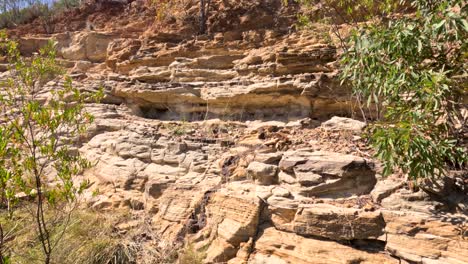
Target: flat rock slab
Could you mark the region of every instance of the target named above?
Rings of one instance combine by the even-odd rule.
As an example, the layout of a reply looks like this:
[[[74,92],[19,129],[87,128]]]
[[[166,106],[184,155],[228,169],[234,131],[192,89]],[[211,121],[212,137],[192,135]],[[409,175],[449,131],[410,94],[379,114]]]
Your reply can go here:
[[[296,179],[297,183],[303,186],[300,192],[301,195],[309,197],[311,196],[324,197],[346,197],[354,195],[367,194],[372,190],[376,183],[375,172],[372,168],[373,164],[360,157],[332,152],[318,151],[300,150],[285,152],[282,159],[279,164],[280,170]]]
[[[327,130],[337,131],[344,130],[356,132],[359,132],[363,130],[366,125],[366,123],[356,120],[348,118],[335,116],[329,120],[323,123],[322,122],[322,127]]]
[[[400,263],[399,260],[393,258],[386,254],[380,253],[371,253],[355,249],[349,246],[346,246],[336,242],[303,237],[293,233],[279,231],[272,227],[268,227],[261,232],[261,235],[255,244],[255,248],[248,261],[249,264],[263,264],[267,263],[282,264],[292,263],[297,264],[340,264],[349,263],[372,264],[378,263],[381,264],[395,264]]]
[[[301,235],[309,235],[327,238],[334,240],[372,239],[375,239],[384,234],[385,222],[380,212],[366,212],[360,209],[346,208],[342,208],[327,204],[314,204],[312,205],[303,205],[299,207],[294,220],[294,232]]]

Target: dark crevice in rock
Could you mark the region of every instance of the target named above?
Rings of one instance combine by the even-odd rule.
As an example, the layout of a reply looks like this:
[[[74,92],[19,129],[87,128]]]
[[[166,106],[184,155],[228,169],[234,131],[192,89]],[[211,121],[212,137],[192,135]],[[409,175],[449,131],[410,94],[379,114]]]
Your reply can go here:
[[[378,253],[385,252],[386,241],[376,240],[351,240],[349,243],[353,248],[371,253]]]
[[[268,203],[262,199],[260,199],[259,215],[258,222],[256,226],[256,232],[254,236],[252,238],[252,244],[250,249],[248,253],[249,253],[249,257],[255,248],[255,244],[258,239],[262,236],[263,232],[267,227],[271,227],[272,225],[271,218],[271,214],[268,209]]]
[[[192,213],[186,227],[187,231],[187,233],[192,234],[198,233],[201,230],[205,227],[207,223],[206,208],[207,205],[213,192],[212,190],[208,190],[204,195],[202,200]]]
[[[166,121],[184,121],[188,122],[209,120],[214,119],[219,119],[227,121],[253,121],[257,120],[268,121],[289,121],[298,120],[309,117],[308,111],[303,110],[299,107],[284,106],[278,107],[256,107],[242,108],[242,106],[228,105],[230,104],[212,106],[205,104],[186,104],[180,103],[173,106],[155,104],[153,105],[147,104],[139,106],[135,112],[136,115],[147,119],[152,119]]]

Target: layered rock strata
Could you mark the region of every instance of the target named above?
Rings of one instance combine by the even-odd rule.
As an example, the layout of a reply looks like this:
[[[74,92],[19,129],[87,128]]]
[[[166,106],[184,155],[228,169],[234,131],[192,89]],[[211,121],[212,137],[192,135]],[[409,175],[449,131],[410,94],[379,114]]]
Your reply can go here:
[[[347,118],[355,113],[349,90],[338,81],[336,67],[337,49],[329,38],[323,37],[329,30],[323,25],[317,25],[315,30],[295,32],[289,12],[281,8],[280,0],[250,1],[249,8],[242,8],[231,1],[214,1],[221,7],[209,19],[209,35],[191,36],[189,27],[173,30],[181,25],[176,23],[154,34],[145,33],[137,26],[128,27],[134,31],[91,29],[47,35],[20,36],[19,41],[22,54],[30,57],[50,40],[56,40],[60,63],[68,69],[77,87],[86,92],[104,89],[105,97],[100,104],[89,103],[86,108],[97,118],[80,150],[88,159],[96,162],[96,166],[85,172],[82,178],[95,183],[85,198],[88,206],[100,210],[127,210],[145,215],[159,244],[164,242],[172,245],[189,244],[204,254],[204,262],[212,263],[468,263],[466,235],[466,214],[452,210],[426,193],[408,188],[401,177],[381,179],[378,163],[372,159],[372,152],[360,135],[365,123]],[[43,96],[60,83],[51,82],[45,86]],[[139,8],[135,3],[128,3],[125,10],[131,13]],[[465,193],[457,203],[461,208],[468,200]]]

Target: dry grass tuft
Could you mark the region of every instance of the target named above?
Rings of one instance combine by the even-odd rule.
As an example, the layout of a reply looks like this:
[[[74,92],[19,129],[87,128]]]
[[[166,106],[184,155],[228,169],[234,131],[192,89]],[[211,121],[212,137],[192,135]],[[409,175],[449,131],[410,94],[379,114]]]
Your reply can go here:
[[[73,212],[70,219],[67,224],[66,218],[54,219],[52,230],[53,241],[56,241],[61,236],[60,240],[53,252],[52,259],[52,263],[83,264],[128,264],[135,263],[136,249],[128,240],[116,231],[115,225],[128,219],[130,215],[121,213],[105,214],[99,212],[88,210],[78,210]],[[35,224],[31,221],[28,211],[18,211],[12,219],[1,218],[2,223],[9,234],[9,240],[6,245],[11,256],[12,263],[27,264],[43,263],[43,257],[41,249],[41,245],[36,235],[35,228]],[[52,219],[55,215],[51,210],[49,216]],[[65,227],[66,229],[62,237],[62,232]]]

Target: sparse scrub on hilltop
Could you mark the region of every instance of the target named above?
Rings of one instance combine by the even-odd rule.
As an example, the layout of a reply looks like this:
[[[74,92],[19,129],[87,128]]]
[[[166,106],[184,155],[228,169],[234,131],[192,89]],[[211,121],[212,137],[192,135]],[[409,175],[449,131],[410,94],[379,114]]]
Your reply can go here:
[[[0,28],[9,28],[28,23],[39,18],[46,33],[52,33],[54,25],[53,26],[52,20],[55,15],[66,10],[79,6],[81,4],[81,0],[62,0],[54,1],[32,0],[0,0]]]

